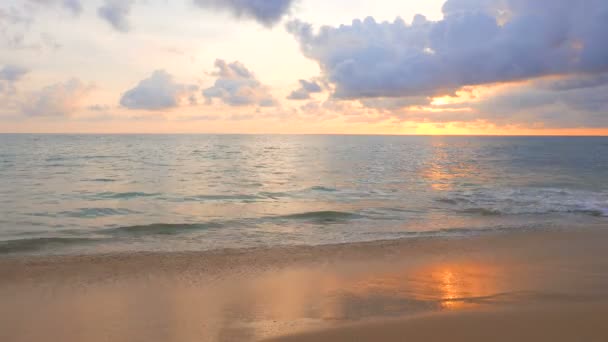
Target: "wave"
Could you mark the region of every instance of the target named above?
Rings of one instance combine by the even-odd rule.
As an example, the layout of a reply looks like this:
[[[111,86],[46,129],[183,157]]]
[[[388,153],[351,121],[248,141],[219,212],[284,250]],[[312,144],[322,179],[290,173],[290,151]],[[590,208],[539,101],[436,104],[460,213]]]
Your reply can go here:
[[[75,158],[78,159],[93,160],[96,159],[115,159],[120,158],[123,156],[107,155],[89,155],[85,156],[80,156]]]
[[[313,191],[326,192],[334,192],[338,191],[337,189],[328,187],[320,186],[314,186],[309,189]]]
[[[191,196],[170,198],[170,200],[177,201],[245,201],[243,202],[252,201],[275,200],[286,198],[293,198],[305,196],[311,192],[325,192],[329,193],[338,191],[338,189],[321,186],[314,186],[312,187],[300,190],[276,192],[263,191],[253,194],[224,194],[210,195],[204,194]],[[255,186],[261,186],[261,184],[255,184]]]
[[[65,211],[58,214],[64,216],[76,218],[93,218],[111,216],[120,216],[132,214],[137,212],[131,210],[125,209],[103,208],[83,208],[78,210],[70,211]]]
[[[97,198],[106,199],[131,199],[143,197],[153,197],[158,196],[161,194],[157,193],[133,192],[123,192],[119,193],[113,192],[104,192],[102,193],[95,194],[96,199]]]
[[[263,191],[252,193],[205,194],[198,194],[182,196],[177,194],[165,193],[129,192],[104,192],[92,194],[85,194],[86,197],[94,200],[117,199],[121,199],[125,200],[149,197],[155,197],[161,200],[173,202],[253,202],[259,201],[278,200],[288,198],[315,198],[321,193],[334,193],[339,191],[338,189],[322,186],[314,186],[312,187],[297,190],[272,192],[270,191]],[[111,179],[101,178],[99,179],[86,179],[86,181],[97,182],[114,182],[117,180]],[[252,183],[252,187],[259,187],[263,184],[257,183]]]
[[[53,156],[45,159],[46,162],[50,162],[63,161],[68,159],[68,158],[61,156]]]
[[[117,239],[128,237],[139,237],[159,235],[176,235],[192,231],[219,228],[225,226],[221,223],[209,222],[211,223],[191,224],[157,224],[133,226],[128,226],[94,231],[95,237],[37,237],[0,241],[0,254],[29,253],[36,252],[48,249],[60,249],[71,246],[111,241]]]
[[[158,224],[125,226],[91,231],[91,237],[35,237],[16,240],[0,241],[0,254],[33,253],[49,250],[62,250],[67,247],[87,244],[120,242],[126,239],[143,239],[149,237],[157,237],[161,242],[164,237],[188,234],[193,232],[226,228],[245,228],[279,219],[278,224],[286,224],[285,220],[293,220],[322,225],[330,225],[334,223],[343,224],[353,220],[367,217],[356,213],[333,211],[313,211],[281,216],[271,216],[246,222],[242,220],[224,221],[212,221],[204,223],[182,224],[156,223]],[[531,224],[527,223],[511,223],[480,227],[467,227],[459,226],[430,230],[424,228],[406,231],[372,231],[362,232],[359,239],[346,239],[340,244],[357,243],[367,241],[383,241],[408,238],[436,238],[476,236],[486,234],[533,231],[566,228],[558,223]],[[238,231],[227,234],[238,234]],[[232,235],[233,239],[239,235]],[[324,243],[312,243],[315,245]]]
[[[30,214],[31,216],[44,217],[60,217],[83,218],[85,219],[90,218],[95,218],[113,216],[122,216],[137,213],[139,212],[127,209],[115,208],[81,208],[75,210],[65,211],[57,213],[48,212],[34,213]]]
[[[106,229],[102,233],[113,235],[146,236],[147,235],[176,235],[190,231],[212,229],[222,228],[226,225],[218,222],[207,222],[209,223],[189,224],[167,224],[163,223],[146,225],[129,226]]]
[[[256,195],[236,194],[234,195],[199,195],[186,197],[178,199],[181,201],[252,201],[264,199],[264,197]]]
[[[477,214],[486,216],[491,215],[536,215],[556,213],[563,213],[584,214],[594,216],[608,216],[608,193],[604,192],[577,191],[551,188],[525,188],[523,189],[481,189],[466,191],[457,191],[440,198],[435,198],[436,202],[447,205],[449,209],[460,213]]]
[[[277,199],[293,197],[290,193],[286,192],[260,192],[259,195],[264,198],[267,199],[277,200]]]
[[[38,238],[34,238],[4,241],[0,241],[0,254],[20,253],[29,252],[34,252],[51,248],[64,247],[72,245],[77,245],[89,243],[94,243],[101,240],[98,238],[87,238],[65,237],[42,237]]]
[[[111,159],[120,158],[120,156],[102,155],[84,155],[78,156],[65,155],[61,156],[52,156],[45,159],[45,162],[69,161],[72,160],[85,160],[106,159]]]
[[[324,223],[341,222],[356,219],[360,219],[365,217],[359,214],[350,212],[330,211],[312,211],[310,212],[306,212],[287,215],[277,216],[273,217],[274,219],[285,220],[297,220],[308,221],[318,223]]]
[[[504,214],[500,211],[495,209],[489,208],[469,208],[461,211],[461,212],[471,214],[479,214],[483,216],[496,216]]]

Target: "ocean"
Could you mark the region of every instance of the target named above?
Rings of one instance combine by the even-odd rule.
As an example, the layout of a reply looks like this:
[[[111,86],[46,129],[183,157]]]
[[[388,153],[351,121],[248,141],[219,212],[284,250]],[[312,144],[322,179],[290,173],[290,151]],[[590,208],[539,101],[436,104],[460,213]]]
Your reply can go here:
[[[399,136],[213,135],[24,135],[2,134],[0,138],[0,254],[87,254],[152,251],[201,251],[240,248],[258,248],[291,245],[317,245],[421,237],[462,237],[519,230],[568,229],[592,225],[608,227],[608,137],[469,137]]]

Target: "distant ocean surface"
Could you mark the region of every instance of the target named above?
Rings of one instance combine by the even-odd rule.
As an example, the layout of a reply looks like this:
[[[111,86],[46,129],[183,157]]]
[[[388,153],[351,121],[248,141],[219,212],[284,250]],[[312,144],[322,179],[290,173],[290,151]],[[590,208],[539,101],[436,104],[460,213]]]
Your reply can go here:
[[[248,136],[226,135],[18,135],[0,134],[0,254],[59,254],[149,251],[194,251],[231,248],[265,247],[281,245],[317,245],[427,236],[455,236],[515,230],[530,230],[554,227],[569,229],[590,225],[608,226],[608,137],[423,137],[407,136]]]

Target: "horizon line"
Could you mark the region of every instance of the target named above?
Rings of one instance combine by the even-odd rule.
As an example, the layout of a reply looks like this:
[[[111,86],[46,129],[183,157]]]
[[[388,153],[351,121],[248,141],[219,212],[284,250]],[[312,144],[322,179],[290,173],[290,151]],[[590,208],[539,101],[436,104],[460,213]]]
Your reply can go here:
[[[581,134],[417,134],[413,133],[403,134],[394,134],[390,133],[384,134],[372,133],[368,134],[364,133],[208,133],[202,132],[198,133],[178,132],[169,133],[153,132],[0,132],[0,135],[224,135],[228,136],[231,135],[254,136],[258,135],[275,136],[410,136],[433,137],[608,137],[608,133],[605,135],[589,134],[591,135]]]

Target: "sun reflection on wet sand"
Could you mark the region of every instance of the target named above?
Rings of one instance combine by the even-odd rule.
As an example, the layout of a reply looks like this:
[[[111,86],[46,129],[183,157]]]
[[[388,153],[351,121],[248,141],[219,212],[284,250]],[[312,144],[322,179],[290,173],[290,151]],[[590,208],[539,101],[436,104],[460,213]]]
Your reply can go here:
[[[441,287],[444,293],[443,296],[443,302],[440,304],[444,307],[449,309],[453,308],[457,308],[459,303],[455,301],[457,298],[457,292],[455,288],[456,284],[454,279],[454,275],[451,271],[447,270],[441,274],[442,280]]]
[[[241,290],[242,300],[249,301],[253,307],[251,311],[257,314],[257,320],[265,324],[257,326],[257,334],[264,337],[268,336],[263,330],[280,330],[279,325],[289,323],[290,330],[298,330],[298,324],[316,322],[317,326],[385,317],[398,317],[435,311],[468,309],[480,305],[476,300],[494,295],[505,290],[500,282],[503,278],[500,272],[505,269],[489,264],[462,262],[433,262],[422,265],[411,265],[405,264],[400,267],[393,266],[389,271],[385,265],[376,265],[372,263],[355,264],[334,268],[300,268],[266,275],[252,281],[245,292]],[[273,322],[276,327],[269,327],[269,322]]]
[[[556,303],[566,304],[607,298],[606,258],[596,258],[604,252],[608,234],[603,230],[588,237],[584,234],[540,232],[509,236],[501,235],[464,239],[429,239],[350,246],[339,246],[216,254],[153,255],[63,258],[25,263],[8,260],[0,263],[0,304],[0,341],[152,341],[247,341],[371,320],[404,317],[435,312],[466,310],[479,307],[492,309],[499,305]]]
[[[422,277],[429,277],[431,285],[428,290],[432,296],[440,299],[440,305],[443,309],[452,310],[469,308],[476,305],[474,300],[499,293],[499,280],[498,268],[490,266],[489,264],[450,264],[446,264],[433,266],[429,269],[423,271]]]
[[[27,293],[27,299],[15,295],[12,300],[18,302],[22,310],[34,312],[28,319],[39,327],[38,332],[27,332],[34,338],[49,334],[70,342],[73,333],[90,341],[97,341],[109,336],[132,336],[135,326],[137,332],[174,340],[197,338],[201,340],[232,339],[260,339],[312,328],[328,327],[336,324],[385,317],[398,317],[432,311],[455,310],[469,307],[465,298],[491,295],[498,290],[494,277],[499,270],[488,265],[479,265],[435,262],[422,265],[394,265],[367,263],[344,264],[339,266],[300,267],[260,273],[253,276],[242,276],[217,282],[173,280],[152,285],[145,282],[121,280],[117,283],[97,284],[80,289],[59,289],[55,291],[52,300],[39,293]],[[70,330],[60,329],[63,322],[71,322]],[[36,309],[41,303],[46,303],[43,309]]]

